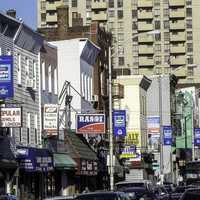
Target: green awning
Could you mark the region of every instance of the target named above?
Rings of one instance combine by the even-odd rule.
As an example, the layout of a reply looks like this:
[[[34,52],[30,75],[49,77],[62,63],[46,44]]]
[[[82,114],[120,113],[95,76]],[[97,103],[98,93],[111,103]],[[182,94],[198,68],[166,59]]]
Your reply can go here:
[[[72,159],[69,155],[61,153],[55,153],[54,155],[53,153],[54,161],[54,167],[60,169],[70,170],[74,170],[77,166],[76,162]]]

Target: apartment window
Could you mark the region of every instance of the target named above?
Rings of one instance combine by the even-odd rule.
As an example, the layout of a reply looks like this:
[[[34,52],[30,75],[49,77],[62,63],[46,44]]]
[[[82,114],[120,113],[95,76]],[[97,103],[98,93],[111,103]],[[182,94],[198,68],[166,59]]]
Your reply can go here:
[[[192,28],[192,20],[191,19],[187,19],[186,22],[186,27],[188,28]]]
[[[46,8],[46,1],[41,1],[40,4],[41,2],[40,7],[41,5],[41,10],[45,10]]]
[[[188,31],[187,34],[187,40],[192,40],[193,39],[193,35],[192,31]]]
[[[27,116],[27,144],[31,143],[30,142],[30,135],[31,121],[30,114],[28,111]]]
[[[186,16],[188,17],[192,17],[192,8],[186,8]]]
[[[137,22],[133,22],[132,25],[132,30],[137,30],[138,26]]]
[[[160,0],[154,0],[154,5],[156,6],[160,6]]]
[[[163,11],[164,17],[169,17],[169,9],[167,8],[166,7]]]
[[[18,64],[17,62],[18,66],[17,71],[17,80],[18,84],[20,84],[21,86],[22,76],[21,77],[22,71],[21,60],[21,56],[19,53],[17,56],[18,61],[17,59]]]
[[[132,39],[133,42],[137,43],[138,41],[138,36],[134,36]]]
[[[38,125],[37,117],[38,119],[37,114],[35,114],[34,117],[34,128],[35,140],[35,144],[39,143],[38,142],[38,128],[36,127],[38,127],[37,123]]]
[[[187,59],[187,63],[189,64],[193,64],[193,56],[188,56]]]
[[[155,17],[156,16],[160,16],[160,9],[155,9],[154,12]]]
[[[123,10],[118,10],[118,19],[122,19],[123,17]]]
[[[114,0],[109,0],[109,8],[114,8]]]
[[[160,67],[156,67],[155,70],[155,74],[161,74],[162,72],[161,68]]]
[[[119,65],[120,66],[124,65],[124,57],[119,57],[118,61]]]
[[[119,33],[118,36],[118,42],[123,42],[124,40],[124,34],[123,33]]]
[[[137,3],[139,3],[137,1],[139,0],[132,0],[132,7],[137,7]]]
[[[186,5],[192,5],[192,0],[186,0]]]
[[[133,52],[138,52],[138,45],[133,45]]]
[[[170,39],[170,33],[168,32],[164,32],[164,41],[169,41]]]
[[[118,8],[124,7],[123,6],[123,0],[118,0],[117,3]]]
[[[36,85],[37,75],[37,65],[35,61],[33,63],[33,88],[36,89]]]
[[[187,69],[187,75],[190,76],[194,76],[194,67],[188,66]]]
[[[169,21],[164,21],[164,29],[169,29]]]
[[[168,44],[164,44],[164,52],[167,53],[168,53],[170,49],[170,45]]]
[[[160,21],[155,21],[155,29],[160,29]]]
[[[86,0],[86,9],[90,9],[91,7],[91,0]]]
[[[155,37],[155,41],[160,41],[161,39],[161,34],[159,33],[160,34],[156,34]]]
[[[161,52],[161,45],[160,44],[156,44],[155,47],[155,51],[157,52]]]
[[[78,13],[76,12],[72,12],[72,19],[74,19],[78,18]]]
[[[63,0],[64,5],[69,5],[69,0]],[[90,1],[91,0],[89,0],[89,1]]]
[[[52,73],[51,75],[52,68],[50,64],[48,67],[48,84],[49,92],[52,92],[52,75],[51,77]]]
[[[191,43],[187,43],[187,52],[193,52],[193,44]]]
[[[161,63],[161,56],[155,56],[155,63],[156,65],[160,65]]]
[[[45,62],[42,62],[42,89],[45,90],[46,90],[46,82],[45,69]]]
[[[109,13],[109,17],[112,17],[110,18],[115,17],[115,13],[114,10],[110,10]]]
[[[132,10],[132,18],[137,18],[137,10]]]
[[[76,0],[72,0],[72,7],[78,7],[78,1]]]
[[[57,80],[58,82],[57,77],[57,68],[54,68],[54,94],[58,94],[58,89],[57,91],[58,87]]]
[[[118,48],[118,55],[124,55],[124,47],[121,45],[119,45]]]
[[[165,55],[164,58],[164,63],[169,64],[170,64],[170,57],[167,55]]]
[[[124,23],[120,21],[119,23],[118,21],[118,28],[119,30],[123,30],[124,26]]]

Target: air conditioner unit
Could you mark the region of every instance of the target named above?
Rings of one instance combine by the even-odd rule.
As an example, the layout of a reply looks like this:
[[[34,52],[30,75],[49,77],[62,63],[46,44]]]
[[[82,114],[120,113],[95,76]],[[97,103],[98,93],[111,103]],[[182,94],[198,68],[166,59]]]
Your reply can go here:
[[[98,99],[99,101],[98,95],[92,95],[92,102],[98,102]]]
[[[26,81],[26,87],[29,88],[33,88],[34,86],[34,84],[33,79],[28,78]]]

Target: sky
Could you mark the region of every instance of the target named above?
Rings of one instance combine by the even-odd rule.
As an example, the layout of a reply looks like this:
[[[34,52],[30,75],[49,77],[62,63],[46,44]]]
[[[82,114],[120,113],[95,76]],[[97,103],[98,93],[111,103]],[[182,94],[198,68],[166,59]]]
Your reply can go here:
[[[15,9],[17,14],[17,18],[22,18],[22,19],[26,25],[27,25],[35,30],[36,29],[37,19],[37,0],[0,0],[0,11],[2,12],[6,12],[6,10],[11,9]]]

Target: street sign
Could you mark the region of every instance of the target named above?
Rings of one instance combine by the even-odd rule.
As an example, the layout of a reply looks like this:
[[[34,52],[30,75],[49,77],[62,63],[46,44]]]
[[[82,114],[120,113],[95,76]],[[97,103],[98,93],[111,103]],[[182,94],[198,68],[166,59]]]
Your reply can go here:
[[[126,111],[124,110],[114,110],[113,113],[113,131],[115,136],[126,136]]]
[[[170,126],[163,126],[163,133],[164,145],[172,145],[172,127]]]
[[[11,56],[0,56],[0,99],[10,98],[13,97],[14,93],[13,84],[13,57]]]
[[[200,128],[194,128],[194,145],[196,146],[200,146]]]

